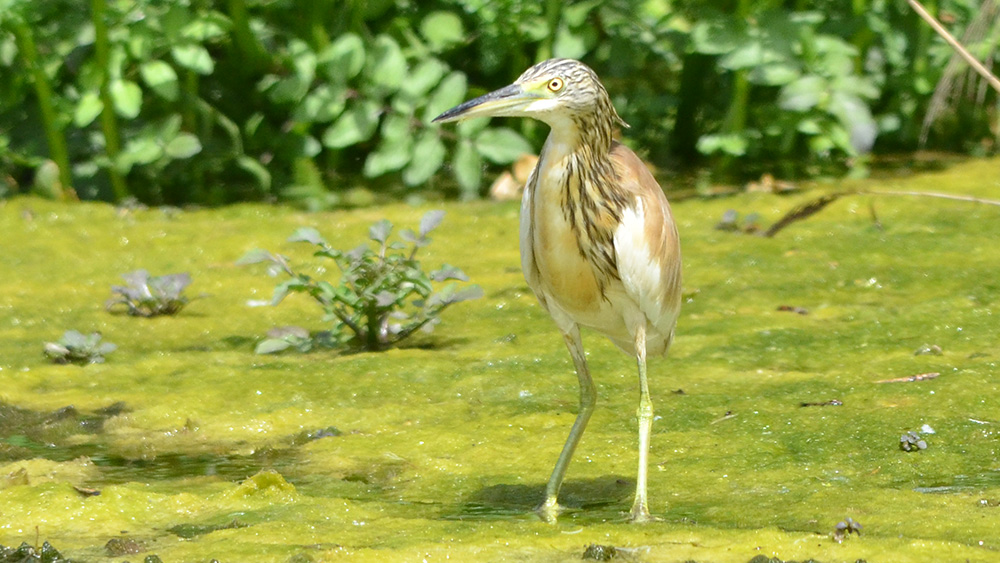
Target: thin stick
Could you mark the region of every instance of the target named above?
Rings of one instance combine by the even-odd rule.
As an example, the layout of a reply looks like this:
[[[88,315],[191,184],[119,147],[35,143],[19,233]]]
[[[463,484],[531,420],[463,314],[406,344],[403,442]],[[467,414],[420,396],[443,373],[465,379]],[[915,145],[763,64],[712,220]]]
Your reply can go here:
[[[957,195],[944,193],[932,192],[902,191],[886,190],[881,190],[877,191],[862,191],[857,193],[872,195],[886,195],[907,196],[932,197],[992,205],[996,206],[1000,206],[1000,201],[980,198],[972,196]]]
[[[1000,80],[995,76],[962,46],[933,16],[929,14],[917,0],[907,0],[911,7],[943,38],[994,88],[998,92],[1000,92]]]

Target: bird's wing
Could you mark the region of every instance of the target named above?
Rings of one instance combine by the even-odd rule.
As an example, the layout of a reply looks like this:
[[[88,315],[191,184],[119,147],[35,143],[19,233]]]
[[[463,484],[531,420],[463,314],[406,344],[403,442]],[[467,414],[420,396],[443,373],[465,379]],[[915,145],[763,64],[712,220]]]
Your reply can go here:
[[[662,190],[645,165],[632,151],[623,145],[615,143],[610,154],[617,173],[620,187],[632,194],[634,205],[625,209],[614,235],[615,252],[619,275],[626,292],[635,299],[641,312],[663,341],[663,346],[668,345],[679,313],[681,293],[681,260],[679,238],[669,204]]]

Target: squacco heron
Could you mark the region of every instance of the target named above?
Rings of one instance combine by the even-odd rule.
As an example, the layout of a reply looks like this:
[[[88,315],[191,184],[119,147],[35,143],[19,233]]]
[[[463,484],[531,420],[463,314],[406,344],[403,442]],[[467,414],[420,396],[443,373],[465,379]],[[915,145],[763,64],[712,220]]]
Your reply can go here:
[[[647,381],[646,354],[664,355],[672,340],[681,302],[681,260],[679,239],[668,201],[648,169],[632,151],[612,138],[616,124],[624,125],[596,74],[582,62],[566,59],[550,59],[528,69],[513,84],[460,105],[439,115],[435,123],[487,116],[531,117],[549,124],[551,131],[523,193],[520,220],[520,245],[522,268],[528,285],[561,331],[575,366],[580,386],[579,412],[546,487],[546,498],[537,510],[544,520],[554,521],[561,510],[557,500],[566,470],[594,409],[597,394],[588,368],[580,334],[580,326],[598,331],[637,360],[640,398],[637,414],[639,425],[638,470],[631,522],[651,521],[647,498],[647,466],[653,411]]]

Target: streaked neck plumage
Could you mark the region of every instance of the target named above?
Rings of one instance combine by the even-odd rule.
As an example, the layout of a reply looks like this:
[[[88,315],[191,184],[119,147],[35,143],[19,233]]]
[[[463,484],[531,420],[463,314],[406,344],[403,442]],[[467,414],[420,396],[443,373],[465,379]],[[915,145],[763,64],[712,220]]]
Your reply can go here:
[[[619,181],[611,157],[614,124],[620,120],[603,90],[598,98],[599,111],[573,111],[545,116],[544,120],[551,128],[535,180],[550,184],[543,187],[544,192],[558,188],[558,203],[576,238],[578,251],[594,266],[599,284],[603,287],[605,280],[619,278],[612,240],[625,208],[632,205],[621,191],[612,189]]]

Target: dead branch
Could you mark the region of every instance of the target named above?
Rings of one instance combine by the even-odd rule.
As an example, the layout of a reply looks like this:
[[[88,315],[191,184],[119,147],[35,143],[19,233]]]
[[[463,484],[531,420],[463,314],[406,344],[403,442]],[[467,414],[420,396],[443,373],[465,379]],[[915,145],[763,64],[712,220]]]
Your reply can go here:
[[[1000,80],[995,76],[978,60],[972,55],[930,14],[926,10],[917,0],[907,0],[911,7],[947,42],[963,57],[970,66],[974,69],[1000,94]]]

